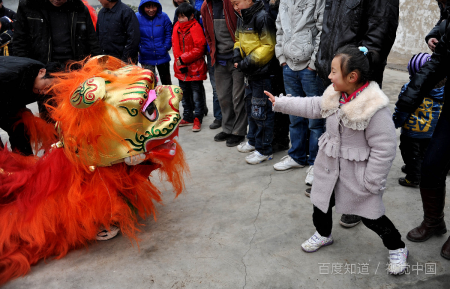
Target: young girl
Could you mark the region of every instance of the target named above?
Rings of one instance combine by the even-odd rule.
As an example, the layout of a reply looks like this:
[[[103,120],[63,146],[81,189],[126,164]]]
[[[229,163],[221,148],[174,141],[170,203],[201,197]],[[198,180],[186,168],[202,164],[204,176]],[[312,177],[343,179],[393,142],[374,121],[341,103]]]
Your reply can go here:
[[[384,215],[385,209],[382,200],[388,173],[396,154],[396,133],[388,106],[389,100],[370,75],[377,62],[378,54],[365,48],[347,45],[338,50],[332,62],[329,78],[333,84],[328,87],[322,97],[303,98],[297,97],[275,97],[266,91],[275,111],[308,118],[326,118],[326,132],[319,138],[319,150],[315,163],[315,180],[311,195],[311,200],[314,206],[313,221],[316,231],[313,236],[302,244],[302,249],[306,252],[314,252],[323,246],[331,245],[334,241],[331,235],[332,225],[332,207],[336,206],[336,212],[361,216],[363,223],[381,237],[384,245],[388,248],[390,262],[387,269],[390,274],[402,274],[406,272],[408,251],[393,223]]]

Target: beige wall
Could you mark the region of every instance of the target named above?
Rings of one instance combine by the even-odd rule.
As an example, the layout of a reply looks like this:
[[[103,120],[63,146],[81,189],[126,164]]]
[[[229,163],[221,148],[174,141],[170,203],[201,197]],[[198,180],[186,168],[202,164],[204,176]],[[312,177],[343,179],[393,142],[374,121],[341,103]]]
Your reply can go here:
[[[412,55],[421,52],[426,52],[431,53],[426,44],[424,38],[437,22],[439,18],[439,9],[436,0],[400,0],[400,8],[399,25],[395,42],[388,60],[390,66],[397,66],[401,69],[406,69],[406,65]]]

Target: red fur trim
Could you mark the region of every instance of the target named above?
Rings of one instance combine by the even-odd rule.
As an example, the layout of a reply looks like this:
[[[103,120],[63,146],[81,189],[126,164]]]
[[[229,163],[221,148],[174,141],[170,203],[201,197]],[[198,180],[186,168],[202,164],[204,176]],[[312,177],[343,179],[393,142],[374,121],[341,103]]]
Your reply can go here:
[[[25,110],[21,115],[21,118],[15,125],[22,123],[24,124],[26,133],[28,135],[34,151],[37,152],[42,149],[49,150],[52,144],[57,142],[58,140],[57,134],[53,123],[48,123],[44,120],[39,117],[34,116],[29,110]]]
[[[139,217],[144,218],[155,213],[154,202],[161,202],[161,193],[147,178],[156,167],[155,165],[141,165],[130,167],[123,163],[108,167],[97,168],[93,173],[77,170],[66,156],[63,149],[55,149],[40,159],[18,155],[5,149],[0,151],[0,166],[2,170],[0,174],[0,229],[0,284],[27,273],[31,266],[41,259],[53,256],[60,258],[66,255],[69,250],[85,246],[94,240],[101,224],[108,229],[111,223],[119,226],[122,232],[132,240],[138,241],[136,235],[140,225],[129,204],[135,208]],[[181,149],[178,145],[177,152],[173,158],[156,152],[150,155],[151,162],[160,165],[160,172],[173,186],[177,197],[184,188],[183,174],[189,172]]]

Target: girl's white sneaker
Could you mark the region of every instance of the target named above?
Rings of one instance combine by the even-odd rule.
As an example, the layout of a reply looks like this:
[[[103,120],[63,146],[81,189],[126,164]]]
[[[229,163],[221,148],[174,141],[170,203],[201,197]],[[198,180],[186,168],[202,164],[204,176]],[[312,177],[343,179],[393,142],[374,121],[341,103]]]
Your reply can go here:
[[[316,231],[312,237],[311,237],[301,245],[303,251],[307,252],[308,253],[315,252],[319,249],[324,246],[327,246],[333,244],[333,239],[331,235],[328,237],[324,237],[322,236]]]
[[[399,275],[403,274],[407,272],[408,266],[407,260],[409,252],[405,245],[405,248],[394,250],[389,250],[389,261],[390,261],[387,268],[388,273],[394,275]]]

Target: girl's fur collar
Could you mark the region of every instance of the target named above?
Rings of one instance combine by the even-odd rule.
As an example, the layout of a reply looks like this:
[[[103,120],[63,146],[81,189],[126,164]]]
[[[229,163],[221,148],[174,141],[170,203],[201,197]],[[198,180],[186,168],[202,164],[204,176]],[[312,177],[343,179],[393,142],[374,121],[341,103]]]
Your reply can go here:
[[[357,130],[364,130],[368,125],[372,116],[379,110],[385,107],[389,104],[389,99],[381,90],[376,82],[372,81],[367,88],[356,97],[356,98],[340,107],[339,116],[345,127]],[[341,92],[335,91],[333,85],[330,85],[325,91],[322,97],[321,110],[322,117],[325,118],[333,114],[339,110]]]

